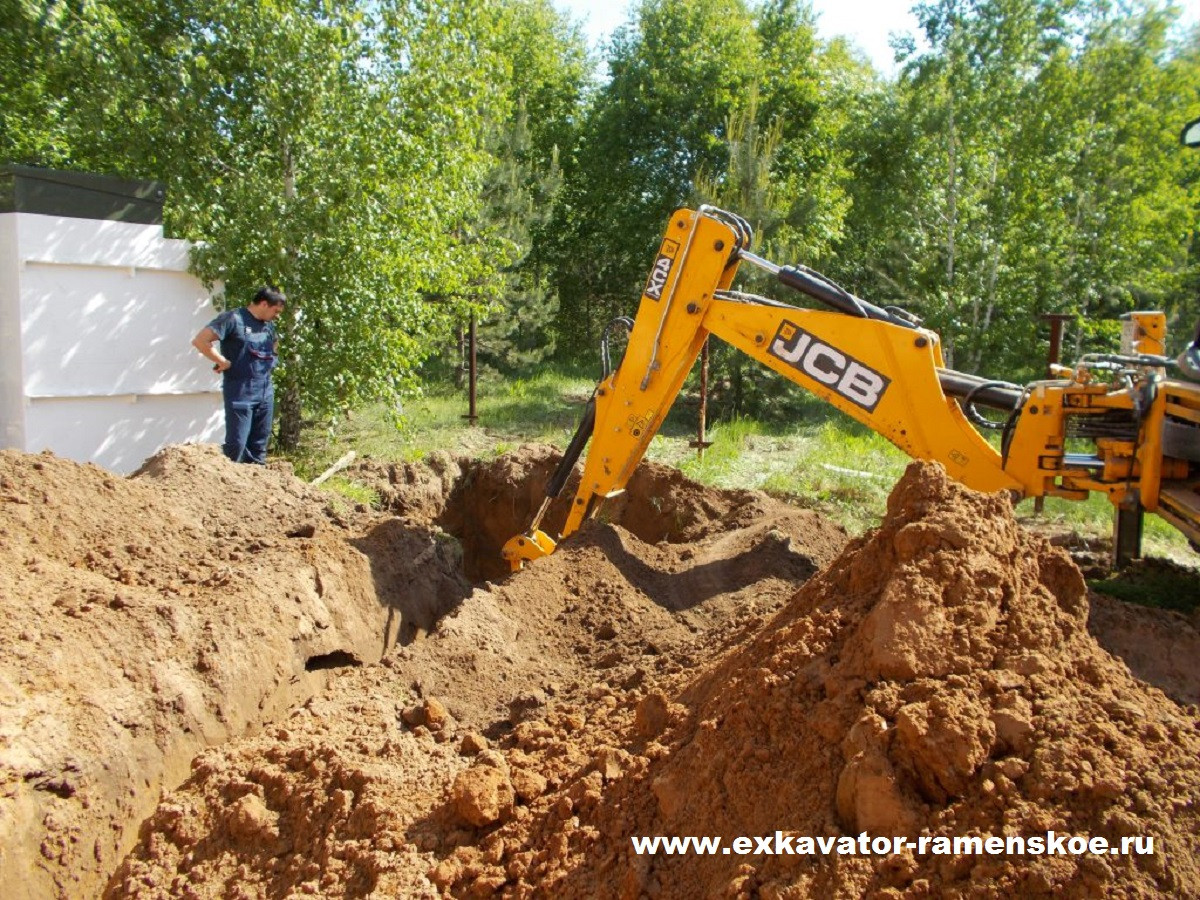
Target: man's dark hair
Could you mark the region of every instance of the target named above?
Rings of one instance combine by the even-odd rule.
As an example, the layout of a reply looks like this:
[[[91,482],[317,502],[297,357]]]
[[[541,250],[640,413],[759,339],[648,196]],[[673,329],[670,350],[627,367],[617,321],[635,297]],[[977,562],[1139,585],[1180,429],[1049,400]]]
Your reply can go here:
[[[266,286],[259,288],[254,297],[252,302],[265,302],[272,306],[282,305],[286,302],[286,298],[284,294],[276,288]]]

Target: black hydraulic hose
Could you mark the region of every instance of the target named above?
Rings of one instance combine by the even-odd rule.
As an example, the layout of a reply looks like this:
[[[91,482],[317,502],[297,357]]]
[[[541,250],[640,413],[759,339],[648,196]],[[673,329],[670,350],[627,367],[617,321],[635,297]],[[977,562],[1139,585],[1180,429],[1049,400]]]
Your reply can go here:
[[[986,427],[995,428],[997,424],[978,420],[971,407],[976,404],[1011,413],[1001,426],[1001,451],[1002,465],[1006,465],[1009,447],[1028,394],[1028,389],[1006,382],[990,381],[978,376],[947,369],[937,369],[939,383],[944,393],[961,401],[970,419]]]
[[[1014,411],[1022,405],[1024,389],[1016,385],[992,381],[977,376],[946,369],[937,369],[938,377],[941,388],[946,395],[974,404],[1005,411]]]
[[[921,323],[919,318],[911,313],[898,307],[883,308],[855,296],[828,277],[803,265],[780,266],[742,248],[736,255],[738,259],[745,261],[774,275],[776,279],[789,288],[806,294],[838,312],[856,317],[882,321],[910,329],[917,329]]]
[[[779,281],[789,287],[816,299],[833,309],[856,317],[878,320],[912,329],[917,327],[914,321],[857,297],[810,270],[805,270],[795,266],[782,266],[775,275]]]
[[[980,415],[975,408],[975,399],[982,392],[990,388],[999,388],[1012,389],[1017,387],[1005,381],[983,381],[971,389],[961,403],[962,409],[972,423],[980,428],[996,430],[1001,430],[1007,427],[1007,422],[994,422]]]
[[[562,459],[546,487],[546,497],[552,499],[557,498],[566,484],[576,463],[581,455],[594,430],[596,411],[595,397],[591,397],[588,402],[577,430],[566,450]]]
[[[1003,468],[1007,468],[1010,446],[1015,434],[1015,430],[1030,389],[1026,387],[1022,392],[1017,404],[1010,414],[1003,427],[1001,437],[1001,459]]]

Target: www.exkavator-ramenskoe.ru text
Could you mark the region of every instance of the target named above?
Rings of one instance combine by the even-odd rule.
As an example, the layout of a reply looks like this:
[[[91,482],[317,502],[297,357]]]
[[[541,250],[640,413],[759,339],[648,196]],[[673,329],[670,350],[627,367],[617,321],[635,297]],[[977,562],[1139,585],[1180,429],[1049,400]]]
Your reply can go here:
[[[922,836],[917,838],[893,836],[870,836],[865,831],[856,836],[805,836],[779,831],[769,836],[737,837],[726,843],[719,836],[631,836],[634,852],[639,855],[798,855],[885,856],[909,851],[918,855],[1014,855],[1018,856],[1151,855],[1154,851],[1154,836],[1123,837],[1114,843],[1102,836],[1089,837],[1051,832],[1029,836]]]

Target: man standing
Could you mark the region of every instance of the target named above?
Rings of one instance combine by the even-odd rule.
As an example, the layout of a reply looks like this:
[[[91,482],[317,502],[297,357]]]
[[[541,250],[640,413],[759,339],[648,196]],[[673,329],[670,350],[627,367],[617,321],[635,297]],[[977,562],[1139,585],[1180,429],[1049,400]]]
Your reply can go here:
[[[214,371],[223,373],[223,392],[226,431],[223,452],[232,461],[264,464],[274,411],[274,395],[271,373],[275,366],[277,334],[274,321],[282,311],[287,298],[275,288],[261,287],[246,307],[224,311],[197,334],[191,344],[214,365]],[[214,346],[219,340],[219,350]]]

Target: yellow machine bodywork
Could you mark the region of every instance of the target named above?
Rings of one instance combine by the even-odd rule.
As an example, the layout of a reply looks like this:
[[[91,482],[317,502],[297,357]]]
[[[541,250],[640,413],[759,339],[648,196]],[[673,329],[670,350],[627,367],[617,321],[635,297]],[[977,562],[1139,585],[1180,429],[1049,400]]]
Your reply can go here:
[[[963,393],[982,396],[996,384],[945,370],[938,336],[902,314],[881,309],[844,293],[827,296],[819,275],[815,287],[841,307],[825,311],[802,308],[730,291],[739,264],[746,259],[765,264],[749,251],[749,229],[736,216],[705,208],[673,214],[641,298],[622,363],[596,387],[591,447],[560,539],[574,533],[603,499],[622,492],[662,423],[710,334],[717,336],[881,434],[913,458],[939,461],[956,480],[979,491],[1009,490],[1018,497],[1060,496],[1077,499],[1103,490],[1118,508],[1154,510],[1200,543],[1200,465],[1165,455],[1161,436],[1168,418],[1181,429],[1185,444],[1200,435],[1200,385],[1166,381],[1160,368],[1147,366],[1117,389],[1084,367],[1066,373],[1068,377],[1036,383],[1006,398],[1015,411],[1004,454],[995,449],[964,414]],[[555,541],[538,529],[547,500],[527,534],[512,538],[503,550],[514,568],[554,551]],[[1162,330],[1154,316],[1142,316],[1128,326],[1127,337],[1135,353],[1162,352]],[[1068,453],[1073,423],[1090,419],[1104,424],[1093,454]],[[800,291],[814,283],[804,271],[788,268],[779,278]]]

